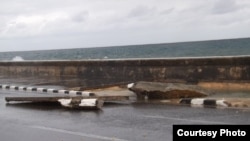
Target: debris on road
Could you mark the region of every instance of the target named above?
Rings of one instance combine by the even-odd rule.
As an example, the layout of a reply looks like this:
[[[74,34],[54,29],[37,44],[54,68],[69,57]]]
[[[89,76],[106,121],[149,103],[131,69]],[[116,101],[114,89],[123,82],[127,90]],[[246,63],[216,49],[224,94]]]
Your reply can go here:
[[[147,82],[141,81],[139,82],[128,84],[128,89],[136,93],[138,98],[142,98],[141,99],[146,97],[149,99],[171,99],[182,98],[205,97],[210,95],[211,93],[204,89],[196,85],[189,85],[177,83],[171,83],[151,82]]]
[[[5,99],[8,103],[12,101],[19,102],[25,102],[42,103],[49,103],[47,102],[54,103],[59,103],[64,107],[75,109],[101,109],[103,105],[104,101],[104,100],[96,98],[97,97],[90,98],[92,97],[84,97],[80,96],[76,97],[69,97],[63,96],[65,97],[5,97]]]
[[[212,93],[204,89],[194,85],[190,85],[171,83],[149,82],[138,82],[136,83],[127,84],[127,88],[123,86],[116,86],[98,89],[93,89],[89,90],[89,93],[95,94],[90,96],[88,95],[72,95],[68,94],[66,95],[61,93],[53,94],[55,89],[47,89],[50,95],[39,93],[39,95],[35,95],[32,93],[35,90],[42,90],[34,87],[27,87],[26,86],[27,90],[19,90],[25,92],[32,92],[27,95],[15,96],[9,96],[4,98],[8,103],[11,102],[48,103],[57,103],[65,107],[73,109],[102,109],[104,102],[117,102],[119,103],[125,101],[125,102],[134,103],[142,102],[153,103],[175,104],[195,106],[210,107],[214,107],[245,108],[250,107],[250,98],[233,98],[213,97],[216,95],[211,95]],[[2,89],[17,91],[17,86],[7,85],[0,85]],[[144,99],[145,95],[149,99],[141,101],[140,97]],[[23,87],[18,87],[18,89],[25,88]],[[59,90],[58,92],[63,92]]]
[[[69,96],[39,96],[41,97],[35,96],[32,97],[28,96],[21,96],[17,97],[11,96],[13,97],[5,97],[5,100],[8,102],[14,101],[17,102],[41,102],[39,103],[44,102],[56,102],[60,99],[72,99],[70,98],[79,99],[91,99],[95,98],[101,100],[105,101],[103,102],[114,101],[120,101],[127,100],[130,98],[127,96],[94,96],[90,97],[82,96],[77,96],[73,97]]]
[[[13,96],[5,97],[5,99],[8,103],[11,102],[21,102],[42,103],[59,103],[63,106],[68,108],[77,109],[101,109],[103,105],[104,102],[109,102],[124,101],[129,100],[129,95],[107,95],[99,94],[98,92],[97,96],[94,92],[83,91],[65,90],[63,90],[39,88],[29,86],[27,87],[23,86],[5,85],[0,85],[0,87],[4,90],[11,90],[16,91],[29,92],[29,94],[27,95],[17,96]],[[31,94],[35,92],[36,92],[40,93],[37,95]],[[47,93],[52,95],[43,95],[43,93]]]
[[[79,99],[73,98],[67,99],[63,98],[65,99],[59,99],[58,102],[60,102],[61,105],[65,107],[77,109],[101,109],[103,105],[104,101],[103,103],[103,100],[93,99]]]
[[[45,93],[62,94],[68,94],[66,95],[77,96],[75,95],[82,96],[95,96],[95,93],[86,91],[82,91],[68,90],[62,90],[54,89],[40,88],[28,86],[23,86],[7,85],[1,85],[0,83],[0,88],[3,89],[7,90],[24,91],[32,92]]]

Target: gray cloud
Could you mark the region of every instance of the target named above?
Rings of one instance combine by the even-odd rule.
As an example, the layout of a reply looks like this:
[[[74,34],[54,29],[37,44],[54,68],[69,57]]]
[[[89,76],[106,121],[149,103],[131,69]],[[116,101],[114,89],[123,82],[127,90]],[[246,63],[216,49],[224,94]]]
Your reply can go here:
[[[82,11],[77,13],[72,16],[72,20],[75,22],[79,22],[80,23],[85,21],[85,19],[86,21],[89,15],[88,11]]]
[[[240,10],[241,7],[238,4],[237,6],[236,0],[218,0],[217,3],[216,1],[212,10],[213,13],[216,14],[224,14],[234,12]]]
[[[23,50],[24,47],[31,50],[44,49],[104,46],[115,45],[136,44],[140,44],[162,42],[171,42],[193,40],[201,40],[222,38],[250,36],[250,32],[248,27],[250,23],[249,17],[250,13],[250,0],[187,0],[135,0],[90,0],[20,0],[0,0],[0,51],[13,50]]]
[[[163,15],[170,14],[174,11],[174,8],[170,8],[163,10],[159,13]]]
[[[151,7],[153,8],[143,5],[138,5],[129,12],[128,17],[138,17],[136,18],[141,17],[143,17],[151,15],[154,15],[155,11],[156,13],[156,8]]]

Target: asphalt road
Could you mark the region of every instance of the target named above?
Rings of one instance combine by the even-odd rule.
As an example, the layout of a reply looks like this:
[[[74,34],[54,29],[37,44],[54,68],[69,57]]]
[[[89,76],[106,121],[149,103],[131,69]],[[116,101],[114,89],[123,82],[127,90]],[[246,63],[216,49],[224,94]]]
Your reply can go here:
[[[175,124],[250,124],[250,110],[244,109],[224,109],[206,108],[171,105],[167,105],[143,103],[131,104],[126,103],[120,104],[105,104],[102,110],[98,111],[92,111],[70,110],[55,104],[36,104],[14,103],[7,104],[4,99],[5,96],[17,96],[28,94],[20,91],[0,90],[0,140],[7,141],[47,141],[51,140],[56,141],[125,141],[151,141],[155,140],[160,141],[172,141],[172,125]],[[33,95],[33,93],[29,93],[29,95]]]

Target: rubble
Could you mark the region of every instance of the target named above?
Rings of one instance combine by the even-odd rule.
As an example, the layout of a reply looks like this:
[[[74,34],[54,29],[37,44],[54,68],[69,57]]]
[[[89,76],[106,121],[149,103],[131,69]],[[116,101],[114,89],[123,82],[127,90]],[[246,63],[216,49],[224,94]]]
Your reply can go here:
[[[140,81],[140,82],[128,84],[128,86],[127,86],[129,90],[134,92],[137,96],[137,98],[142,99],[142,98],[155,99],[171,99],[184,98],[203,97],[209,96],[212,93],[196,85],[190,85],[178,83],[168,83],[154,82],[150,82]]]
[[[93,92],[85,91],[65,90],[52,89],[40,88],[28,86],[3,85],[0,85],[0,89],[14,91],[27,92],[27,95],[17,96],[13,96],[5,97],[5,99],[8,103],[11,102],[16,102],[43,103],[59,103],[64,107],[75,109],[101,109],[104,103],[104,102],[108,102],[123,101],[129,100],[129,95],[112,95],[96,94]],[[50,95],[44,95],[44,93],[48,93]]]
[[[104,101],[103,103],[103,100],[93,99],[72,99],[74,98],[67,99],[63,98],[65,99],[59,99],[58,102],[60,102],[61,105],[68,108],[81,109],[101,109],[103,105]]]

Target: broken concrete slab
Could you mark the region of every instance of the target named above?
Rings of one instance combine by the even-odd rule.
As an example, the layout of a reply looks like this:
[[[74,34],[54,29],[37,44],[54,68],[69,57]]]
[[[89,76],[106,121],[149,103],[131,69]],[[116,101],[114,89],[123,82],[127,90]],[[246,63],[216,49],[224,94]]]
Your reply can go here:
[[[127,96],[94,96],[90,97],[82,96],[73,96],[75,97],[69,96],[39,96],[41,97],[37,96],[19,96],[17,97],[5,97],[5,100],[8,102],[14,101],[17,102],[56,102],[60,99],[91,99],[96,98],[100,100],[102,100],[106,102],[107,101],[118,101],[129,100],[129,97]]]
[[[100,99],[96,98],[84,97],[80,96],[74,97],[64,96],[62,97],[5,97],[5,99],[8,103],[12,101],[19,102],[24,102],[41,103],[60,103],[63,107],[75,109],[101,109],[103,105],[104,101]]]
[[[5,97],[5,99],[8,103],[11,102],[23,102],[42,103],[59,103],[63,106],[68,108],[77,109],[101,109],[104,103],[105,100],[105,102],[122,101],[129,100],[129,96],[90,96],[92,97],[86,96],[39,96],[41,97],[35,96],[21,96],[17,97]]]
[[[203,97],[209,96],[212,93],[196,85],[190,85],[178,83],[169,83],[153,82],[149,82],[141,81],[139,82],[128,84],[128,89],[132,91],[138,95],[136,96],[140,99],[144,99],[142,98],[148,97],[148,99],[169,99],[184,98]]]
[[[79,109],[101,109],[103,105],[104,101],[103,103],[103,100],[93,99],[76,99],[72,98],[68,99],[63,98],[65,99],[59,99],[58,102],[63,106],[68,108]]]
[[[93,93],[95,93],[95,96],[100,97],[105,97],[109,96],[118,97],[129,97],[130,101],[131,99],[135,99],[136,98],[136,94],[131,91],[130,91],[125,87],[115,86],[111,86],[113,87],[109,87],[97,89],[86,90]]]
[[[28,86],[20,86],[0,84],[0,89],[9,90],[21,91],[34,92],[42,93],[59,94],[66,94],[72,96],[95,96],[95,94],[91,92],[86,91],[82,91],[68,90],[50,89],[52,88],[46,89],[48,88],[40,88]]]

